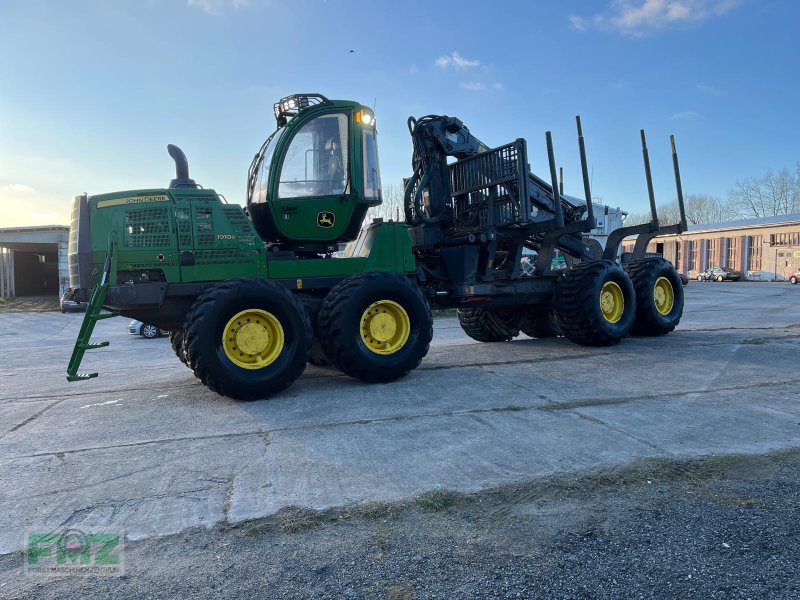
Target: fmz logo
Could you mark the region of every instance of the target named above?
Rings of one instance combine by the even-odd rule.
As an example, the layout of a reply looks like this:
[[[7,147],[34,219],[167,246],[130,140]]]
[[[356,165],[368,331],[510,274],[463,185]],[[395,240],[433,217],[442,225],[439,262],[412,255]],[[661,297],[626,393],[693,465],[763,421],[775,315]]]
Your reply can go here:
[[[335,217],[334,213],[326,211],[318,212],[317,219],[317,223],[319,227],[330,228],[334,226],[335,221]]]

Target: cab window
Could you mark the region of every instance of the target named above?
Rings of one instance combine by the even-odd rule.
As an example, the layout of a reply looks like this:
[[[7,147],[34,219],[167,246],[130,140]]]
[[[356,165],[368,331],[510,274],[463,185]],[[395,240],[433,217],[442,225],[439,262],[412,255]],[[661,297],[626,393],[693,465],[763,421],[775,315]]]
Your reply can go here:
[[[278,195],[282,199],[343,195],[347,183],[348,155],[348,117],[342,113],[321,115],[308,122],[295,133],[284,158],[280,174]]]
[[[374,129],[362,131],[362,137],[364,164],[364,196],[365,200],[381,200],[381,186],[377,142],[377,135]]]

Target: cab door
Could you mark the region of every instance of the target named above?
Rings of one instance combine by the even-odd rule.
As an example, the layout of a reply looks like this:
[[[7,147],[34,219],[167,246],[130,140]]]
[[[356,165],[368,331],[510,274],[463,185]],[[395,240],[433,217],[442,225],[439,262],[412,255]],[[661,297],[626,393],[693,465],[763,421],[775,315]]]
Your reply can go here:
[[[277,177],[273,183],[272,204],[273,218],[282,235],[289,239],[325,242],[339,238],[348,227],[358,191],[353,189],[352,169],[354,162],[355,149],[351,143],[353,126],[350,111],[332,110],[312,117],[295,130],[292,137],[283,147],[283,155],[278,166]]]

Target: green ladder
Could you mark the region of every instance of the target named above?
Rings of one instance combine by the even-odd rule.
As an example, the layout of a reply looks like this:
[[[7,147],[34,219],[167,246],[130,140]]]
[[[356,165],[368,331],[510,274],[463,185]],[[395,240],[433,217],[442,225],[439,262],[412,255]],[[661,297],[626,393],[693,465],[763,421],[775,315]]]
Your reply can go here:
[[[110,342],[94,342],[90,341],[95,325],[98,321],[117,316],[116,312],[102,312],[110,282],[112,272],[116,280],[116,257],[114,251],[116,247],[116,236],[112,234],[109,240],[108,252],[106,256],[101,281],[94,288],[68,365],[66,378],[69,382],[96,378],[99,373],[79,373],[78,369],[87,350],[100,348],[108,346]]]

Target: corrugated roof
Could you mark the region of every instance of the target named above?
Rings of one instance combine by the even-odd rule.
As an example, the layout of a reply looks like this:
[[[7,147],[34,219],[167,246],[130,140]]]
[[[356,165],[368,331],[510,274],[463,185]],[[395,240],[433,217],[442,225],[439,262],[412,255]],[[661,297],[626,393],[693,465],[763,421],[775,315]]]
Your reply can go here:
[[[715,223],[691,225],[688,228],[688,232],[707,231],[733,229],[748,227],[789,224],[793,223],[800,222],[800,214],[792,214],[788,215],[781,215],[738,220]]]

